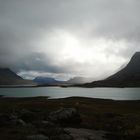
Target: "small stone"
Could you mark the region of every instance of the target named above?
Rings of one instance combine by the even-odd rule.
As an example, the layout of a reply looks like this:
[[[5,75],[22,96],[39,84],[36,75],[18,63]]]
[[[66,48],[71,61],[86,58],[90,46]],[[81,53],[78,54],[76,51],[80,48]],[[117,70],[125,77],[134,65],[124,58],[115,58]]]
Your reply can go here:
[[[28,139],[26,140],[49,140],[49,138],[48,137],[41,134],[37,134],[39,135],[33,135],[25,137]]]
[[[39,128],[50,128],[55,127],[55,124],[51,122],[47,121],[37,121],[32,124]]]
[[[24,126],[26,126],[26,124],[23,120],[19,119],[17,120],[17,124]]]
[[[56,125],[54,123],[47,121],[41,121],[41,125],[44,127],[54,127]]]

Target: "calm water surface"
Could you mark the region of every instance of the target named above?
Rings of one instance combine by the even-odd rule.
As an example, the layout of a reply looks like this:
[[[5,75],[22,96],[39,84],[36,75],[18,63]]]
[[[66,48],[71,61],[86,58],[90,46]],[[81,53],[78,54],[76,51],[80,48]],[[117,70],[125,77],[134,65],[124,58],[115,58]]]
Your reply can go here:
[[[48,96],[51,98],[61,98],[75,96],[89,97],[96,98],[106,99],[123,100],[140,100],[140,88],[69,88],[51,87],[40,87],[38,88],[0,88],[0,95],[3,95],[7,97],[29,97],[44,96]]]

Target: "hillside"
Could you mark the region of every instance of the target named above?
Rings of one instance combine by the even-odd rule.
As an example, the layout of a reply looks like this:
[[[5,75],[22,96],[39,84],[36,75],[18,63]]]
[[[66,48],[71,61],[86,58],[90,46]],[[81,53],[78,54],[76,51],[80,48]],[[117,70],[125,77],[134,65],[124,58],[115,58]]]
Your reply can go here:
[[[81,85],[81,86],[90,87],[140,87],[140,52],[136,52],[133,56],[130,61],[125,68],[124,68],[118,72],[107,78],[107,79],[99,81],[94,81],[94,82]]]
[[[25,80],[12,71],[8,68],[0,68],[0,85],[24,85],[33,84],[32,81],[28,80]]]

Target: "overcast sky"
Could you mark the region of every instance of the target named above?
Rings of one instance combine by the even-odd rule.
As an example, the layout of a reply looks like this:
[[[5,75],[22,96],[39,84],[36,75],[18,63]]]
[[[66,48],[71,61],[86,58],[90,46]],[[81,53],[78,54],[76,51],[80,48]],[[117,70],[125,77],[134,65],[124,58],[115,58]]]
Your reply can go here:
[[[140,50],[140,0],[0,0],[0,67],[8,67],[17,72],[17,73],[25,78],[32,78],[39,75],[55,77],[61,79],[66,79],[73,76],[78,76],[93,77],[93,79],[101,79],[115,72],[128,63],[129,60],[134,53],[135,52]]]

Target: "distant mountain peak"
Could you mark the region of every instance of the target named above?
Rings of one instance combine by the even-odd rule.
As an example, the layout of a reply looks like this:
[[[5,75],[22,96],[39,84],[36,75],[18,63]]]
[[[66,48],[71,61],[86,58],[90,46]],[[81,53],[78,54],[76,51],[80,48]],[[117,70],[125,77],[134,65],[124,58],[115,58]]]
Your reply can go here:
[[[37,77],[33,80],[33,81],[38,84],[54,84],[58,83],[58,81],[51,77],[47,77],[39,76]]]

